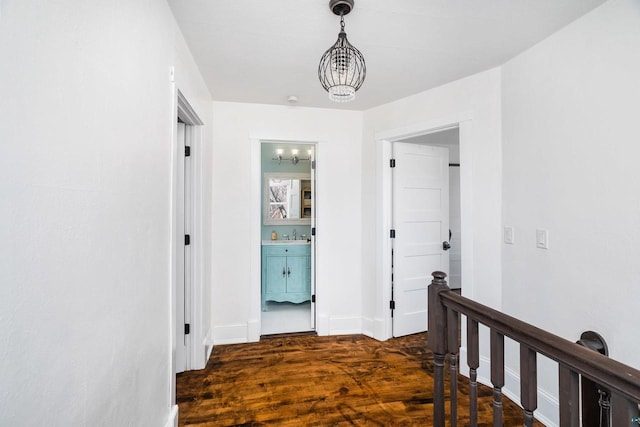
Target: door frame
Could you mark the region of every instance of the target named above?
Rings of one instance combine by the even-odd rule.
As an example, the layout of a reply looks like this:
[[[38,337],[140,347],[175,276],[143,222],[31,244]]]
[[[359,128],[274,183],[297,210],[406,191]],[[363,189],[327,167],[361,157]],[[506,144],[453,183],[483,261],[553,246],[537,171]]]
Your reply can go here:
[[[203,128],[204,124],[183,94],[173,83],[173,110],[171,128],[171,193],[170,232],[170,307],[171,379],[171,403],[175,404],[176,348],[176,328],[177,324],[176,303],[176,295],[178,284],[178,260],[184,253],[177,247],[184,243],[184,236],[180,234],[177,221],[180,221],[179,208],[180,193],[184,193],[184,188],[179,188],[182,180],[178,178],[178,162],[183,161],[184,157],[177,136],[178,119],[185,123],[185,140],[192,148],[191,154],[190,181],[191,186],[190,233],[194,237],[191,242],[191,253],[189,265],[185,265],[185,269],[189,268],[191,272],[191,290],[185,303],[189,305],[190,319],[191,324],[187,365],[187,370],[204,368],[205,362],[205,343],[199,338],[203,336],[203,309],[202,304],[204,268],[203,256],[204,250],[204,222],[203,212],[204,206],[203,149],[204,133]]]
[[[247,325],[247,342],[259,342],[261,334],[261,319],[262,315],[261,300],[261,279],[262,269],[261,246],[261,230],[263,214],[262,205],[262,184],[261,151],[263,143],[279,143],[306,144],[314,146],[314,160],[316,160],[315,177],[316,187],[321,176],[317,166],[319,157],[321,141],[308,136],[299,138],[260,135],[250,135],[251,204],[250,241],[250,315]],[[312,292],[316,294],[316,302],[312,304],[312,313],[315,317],[314,328],[319,335],[326,334],[321,328],[318,319],[322,305],[322,300],[317,298],[320,291],[318,276],[315,261],[318,255],[319,245],[318,235],[312,237]],[[321,203],[316,192],[313,199],[312,227],[317,226],[318,207]]]
[[[379,189],[377,225],[378,235],[376,250],[377,279],[376,288],[377,313],[374,330],[374,338],[381,340],[387,340],[393,336],[391,311],[389,305],[391,298],[391,257],[392,243],[389,236],[392,225],[392,172],[389,164],[392,154],[392,146],[393,142],[409,138],[438,132],[457,127],[459,128],[460,163],[465,166],[460,168],[461,248],[462,293],[473,298],[473,214],[472,207],[473,173],[472,150],[474,137],[473,126],[473,113],[465,112],[460,114],[384,131],[375,134],[378,163],[377,172],[377,184]]]

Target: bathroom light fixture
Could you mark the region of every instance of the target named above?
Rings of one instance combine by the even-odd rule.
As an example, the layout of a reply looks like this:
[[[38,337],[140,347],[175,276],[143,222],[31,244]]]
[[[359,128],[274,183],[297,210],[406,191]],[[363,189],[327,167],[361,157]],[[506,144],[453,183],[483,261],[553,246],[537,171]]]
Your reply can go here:
[[[272,158],[272,160],[277,160],[280,165],[282,160],[289,161],[294,165],[298,165],[299,161],[311,161],[311,154],[312,150],[308,150],[309,156],[308,158],[300,158],[298,154],[299,154],[299,149],[291,149],[291,157],[283,157],[283,149],[276,149],[276,157]]]
[[[319,79],[323,87],[329,94],[329,99],[336,102],[348,102],[355,99],[355,93],[363,84],[366,74],[366,66],[362,53],[349,43],[346,36],[344,18],[353,8],[354,0],[330,0],[329,7],[334,14],[340,16],[340,24],[341,28],[336,43],[325,52],[321,58],[318,70]]]

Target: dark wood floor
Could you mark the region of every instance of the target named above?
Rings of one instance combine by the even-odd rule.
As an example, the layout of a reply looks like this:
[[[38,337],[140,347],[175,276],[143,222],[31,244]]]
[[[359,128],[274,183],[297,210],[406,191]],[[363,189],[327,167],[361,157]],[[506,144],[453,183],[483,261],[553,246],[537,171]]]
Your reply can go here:
[[[324,337],[310,336],[290,336],[262,339],[259,343],[219,346],[215,348],[205,369],[179,374],[177,380],[177,396],[180,426],[255,426],[270,425],[293,426],[432,426],[432,357],[426,346],[426,333],[380,342],[361,335]],[[483,386],[479,393],[480,426],[492,426],[491,389]],[[504,426],[523,426],[522,410],[508,400],[504,405]],[[459,426],[468,425],[467,380],[461,378],[459,400]]]

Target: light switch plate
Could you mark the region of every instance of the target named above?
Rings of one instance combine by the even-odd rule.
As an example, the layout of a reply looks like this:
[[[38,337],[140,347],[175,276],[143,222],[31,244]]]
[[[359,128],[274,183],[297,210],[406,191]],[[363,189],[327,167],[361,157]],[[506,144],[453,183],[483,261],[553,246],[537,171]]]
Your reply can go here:
[[[548,242],[549,238],[548,234],[548,230],[542,229],[536,229],[536,247],[539,248],[544,249],[548,249]]]
[[[504,243],[509,244],[514,244],[515,237],[514,234],[514,227],[510,226],[505,226],[504,229]]]

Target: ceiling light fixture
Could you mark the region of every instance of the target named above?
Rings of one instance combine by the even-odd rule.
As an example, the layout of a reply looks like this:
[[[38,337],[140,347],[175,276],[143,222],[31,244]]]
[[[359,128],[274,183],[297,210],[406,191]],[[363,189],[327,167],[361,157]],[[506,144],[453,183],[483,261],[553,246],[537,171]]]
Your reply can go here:
[[[318,70],[319,79],[323,87],[329,94],[329,99],[336,102],[348,102],[355,99],[355,93],[363,84],[366,74],[366,68],[364,58],[361,52],[348,42],[345,27],[344,18],[353,8],[354,0],[330,0],[329,7],[334,14],[340,16],[340,24],[341,28],[336,43],[325,52],[321,58]]]

